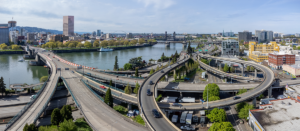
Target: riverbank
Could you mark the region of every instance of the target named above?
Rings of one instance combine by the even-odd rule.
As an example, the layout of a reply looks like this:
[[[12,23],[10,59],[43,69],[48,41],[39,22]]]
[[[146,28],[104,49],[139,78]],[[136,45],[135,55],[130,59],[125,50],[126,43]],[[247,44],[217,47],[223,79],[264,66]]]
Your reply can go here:
[[[3,54],[27,54],[26,51],[0,51],[0,55]]]
[[[99,51],[100,48],[96,48],[90,49],[85,48],[83,49],[67,49],[63,50],[65,49],[54,50],[56,49],[52,50],[53,53],[66,53],[81,52],[95,52]],[[156,43],[154,44],[141,45],[135,46],[119,47],[114,47],[111,49],[116,50],[121,50],[130,49],[139,48],[152,46],[156,44]]]

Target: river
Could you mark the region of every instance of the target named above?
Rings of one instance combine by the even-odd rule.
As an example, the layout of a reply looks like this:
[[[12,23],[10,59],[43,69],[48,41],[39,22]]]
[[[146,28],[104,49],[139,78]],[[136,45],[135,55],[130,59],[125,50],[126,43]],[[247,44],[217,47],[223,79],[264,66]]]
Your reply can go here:
[[[142,56],[142,59],[148,62],[150,58],[158,60],[161,56],[163,52],[165,56],[169,56],[176,53],[176,49],[179,54],[183,49],[182,43],[170,43],[170,47],[167,47],[163,44],[157,44],[153,46],[149,47],[138,48],[134,49],[118,50],[111,52],[88,52],[66,53],[56,53],[60,56],[65,59],[74,63],[80,64],[92,67],[96,67],[100,69],[108,69],[112,70],[115,60],[115,56],[118,56],[118,62],[119,68],[123,68],[124,64],[129,62],[130,58]],[[42,66],[29,66],[29,60],[25,60],[24,62],[18,62],[18,59],[22,58],[22,55],[18,54],[14,54],[12,55],[0,55],[0,77],[2,76],[7,87],[9,87],[9,82],[10,84],[17,83],[21,83],[34,84],[39,83],[39,79],[43,76],[47,75],[47,69]],[[196,45],[191,45],[192,47],[196,47]]]

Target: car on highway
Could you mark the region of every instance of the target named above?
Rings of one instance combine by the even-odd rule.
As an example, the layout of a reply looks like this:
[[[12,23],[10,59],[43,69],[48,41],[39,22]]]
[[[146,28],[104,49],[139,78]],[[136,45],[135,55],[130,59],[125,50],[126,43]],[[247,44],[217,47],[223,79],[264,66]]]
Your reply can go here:
[[[291,80],[296,80],[296,78],[291,78]]]
[[[152,113],[155,118],[160,118],[160,113],[155,109],[154,110],[153,108]]]
[[[150,85],[154,84],[153,81],[150,81],[149,83]]]
[[[164,73],[163,69],[162,71],[161,69],[161,73]]]
[[[59,59],[56,60],[61,61]]]
[[[237,96],[235,96],[234,95],[233,100],[239,99],[241,97]]]
[[[150,89],[147,89],[147,95],[150,96],[152,95],[152,93]]]
[[[181,104],[177,103],[172,103],[172,106],[181,106]]]
[[[54,55],[53,58],[55,58]]]

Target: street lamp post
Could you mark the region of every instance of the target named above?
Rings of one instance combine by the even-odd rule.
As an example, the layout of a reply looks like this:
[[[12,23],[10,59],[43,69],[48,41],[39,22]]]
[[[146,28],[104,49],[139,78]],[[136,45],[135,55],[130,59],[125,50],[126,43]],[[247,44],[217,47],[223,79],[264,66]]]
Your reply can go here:
[[[209,88],[207,88],[207,110],[208,108],[208,100],[209,102],[208,97],[208,92]]]

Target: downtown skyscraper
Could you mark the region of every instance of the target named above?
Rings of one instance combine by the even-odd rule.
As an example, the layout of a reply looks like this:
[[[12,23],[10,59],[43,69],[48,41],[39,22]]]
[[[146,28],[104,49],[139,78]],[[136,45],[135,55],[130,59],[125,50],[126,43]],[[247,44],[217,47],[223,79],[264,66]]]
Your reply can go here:
[[[74,36],[74,16],[63,16],[63,35],[68,36]]]

